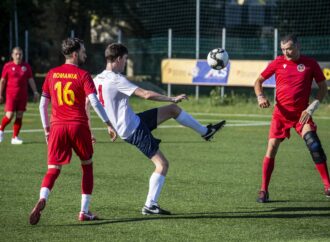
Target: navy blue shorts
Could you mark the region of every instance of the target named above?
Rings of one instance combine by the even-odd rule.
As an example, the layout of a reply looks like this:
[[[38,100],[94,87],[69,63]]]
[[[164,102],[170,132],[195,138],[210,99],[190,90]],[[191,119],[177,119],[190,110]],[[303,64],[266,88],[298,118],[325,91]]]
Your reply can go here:
[[[139,125],[132,135],[126,139],[124,140],[127,142],[131,144],[136,146],[140,151],[150,159],[151,158],[155,155],[159,148],[159,144],[161,140],[154,138],[151,132],[153,130],[157,128],[157,114],[158,110],[156,107],[155,109],[151,109],[137,114],[140,118],[140,123]]]

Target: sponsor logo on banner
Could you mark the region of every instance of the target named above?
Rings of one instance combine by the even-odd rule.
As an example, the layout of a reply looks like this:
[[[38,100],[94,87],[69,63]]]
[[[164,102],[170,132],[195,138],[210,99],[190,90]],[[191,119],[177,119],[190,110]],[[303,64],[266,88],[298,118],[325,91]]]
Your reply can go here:
[[[230,69],[230,61],[227,66],[227,67],[221,70],[217,70],[211,69],[208,65],[206,61],[198,61],[197,64],[198,73],[194,76],[192,80],[193,84],[210,84],[215,85],[219,84],[223,85],[227,85],[228,81],[228,77]]]

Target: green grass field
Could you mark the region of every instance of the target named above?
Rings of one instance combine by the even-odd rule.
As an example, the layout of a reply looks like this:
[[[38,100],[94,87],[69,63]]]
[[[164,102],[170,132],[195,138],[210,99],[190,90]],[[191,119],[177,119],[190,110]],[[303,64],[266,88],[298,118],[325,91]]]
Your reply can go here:
[[[80,207],[80,190],[81,174],[79,160],[74,155],[70,165],[64,167],[37,226],[28,225],[28,216],[39,196],[40,183],[47,168],[46,161],[46,150],[37,105],[29,103],[29,109],[25,117],[21,136],[26,143],[20,146],[10,145],[11,125],[8,126],[4,142],[0,144],[0,209],[2,217],[0,223],[0,241],[7,241],[330,241],[330,200],[323,195],[323,187],[304,142],[292,131],[292,137],[281,145],[277,158],[270,189],[271,203],[259,204],[254,201],[261,181],[261,165],[266,147],[271,110],[259,110],[255,104],[244,104],[222,107],[210,107],[208,99],[204,98],[198,102],[192,100],[180,105],[204,124],[226,118],[228,125],[218,134],[212,142],[205,142],[198,135],[188,128],[181,128],[175,121],[168,121],[154,132],[155,136],[162,139],[161,149],[170,161],[170,168],[164,188],[159,201],[162,207],[170,210],[175,215],[167,216],[143,216],[140,212],[146,197],[149,178],[154,166],[136,149],[120,140],[110,143],[104,128],[94,131],[98,141],[95,146],[94,163],[95,184],[91,209],[97,213],[103,220],[82,223],[76,220]],[[324,105],[317,111],[314,119],[318,125],[319,135],[326,152],[330,155],[329,105]],[[138,102],[134,99],[133,106],[136,111],[160,105],[152,102]],[[99,128],[104,127],[93,113],[93,126]]]

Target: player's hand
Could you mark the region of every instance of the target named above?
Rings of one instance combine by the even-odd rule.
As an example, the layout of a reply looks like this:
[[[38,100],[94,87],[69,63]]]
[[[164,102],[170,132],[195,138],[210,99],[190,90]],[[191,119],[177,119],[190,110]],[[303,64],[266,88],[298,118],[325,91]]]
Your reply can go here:
[[[306,124],[309,120],[311,117],[311,115],[306,111],[308,110],[304,110],[301,115],[299,121],[299,123],[304,124]]]
[[[174,97],[172,102],[177,103],[181,102],[183,100],[188,100],[188,96],[185,94],[181,94],[177,96],[175,97]]]
[[[270,102],[269,101],[266,97],[262,96],[259,96],[258,99],[258,104],[260,108],[268,108],[270,106]]]
[[[40,97],[40,94],[38,92],[34,92],[34,102],[38,102]]]
[[[4,103],[4,98],[1,94],[0,99],[0,104]]]
[[[47,146],[48,144],[49,137],[50,131],[50,127],[45,127],[44,130],[45,139]]]
[[[50,132],[45,132],[45,140],[47,145],[48,145],[49,133]]]
[[[95,143],[96,145],[96,139],[94,135],[92,133],[91,138],[93,146]]]
[[[111,138],[111,141],[114,142],[117,138],[117,133],[112,127],[108,126],[108,132]]]

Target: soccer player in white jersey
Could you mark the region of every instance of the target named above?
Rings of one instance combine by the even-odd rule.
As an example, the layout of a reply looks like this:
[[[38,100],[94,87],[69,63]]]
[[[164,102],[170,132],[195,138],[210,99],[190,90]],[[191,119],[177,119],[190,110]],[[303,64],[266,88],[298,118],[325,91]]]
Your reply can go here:
[[[159,148],[160,140],[153,137],[151,131],[157,128],[157,125],[173,117],[180,124],[191,128],[203,137],[207,141],[213,138],[214,134],[225,125],[225,120],[213,125],[203,126],[191,116],[175,104],[188,98],[183,94],[173,97],[168,97],[152,91],[143,89],[135,85],[126,79],[126,77],[120,74],[124,71],[128,56],[128,50],[124,45],[116,43],[108,46],[105,51],[105,55],[107,62],[106,69],[101,73],[95,77],[94,82],[97,89],[100,101],[104,106],[108,116],[114,128],[122,139],[131,144],[134,145],[154,163],[155,169],[150,178],[149,185],[149,190],[145,205],[142,209],[142,214],[146,215],[151,214],[161,214],[168,215],[172,213],[161,208],[158,204],[158,199],[163,186],[169,165],[167,160]],[[163,102],[171,102],[174,104],[148,110],[141,113],[135,114],[129,104],[129,97],[133,94],[144,99]]]

